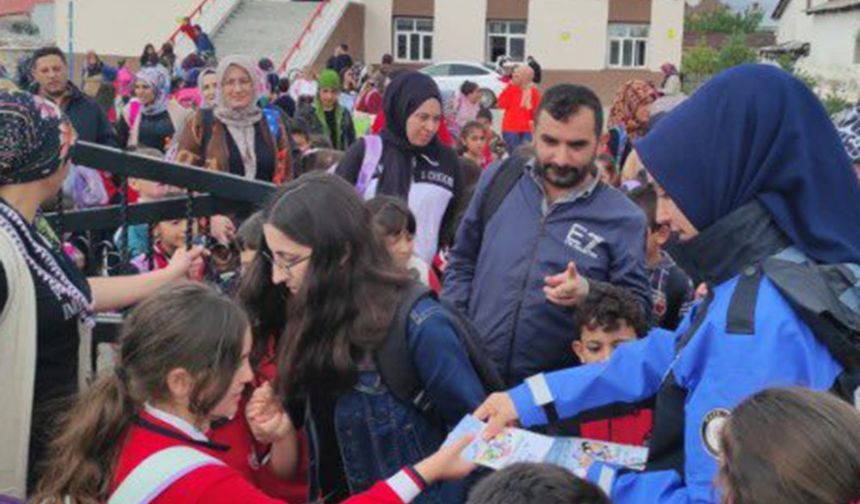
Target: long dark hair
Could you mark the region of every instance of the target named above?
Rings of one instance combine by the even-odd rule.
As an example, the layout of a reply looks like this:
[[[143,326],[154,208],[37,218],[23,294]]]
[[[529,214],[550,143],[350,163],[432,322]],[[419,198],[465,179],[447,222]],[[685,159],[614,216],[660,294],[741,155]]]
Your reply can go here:
[[[249,315],[252,327],[253,341],[250,360],[253,367],[257,370],[270,350],[270,344],[273,343],[276,350],[279,346],[286,328],[289,291],[283,284],[276,285],[272,283],[272,265],[260,255],[269,251],[262,234],[262,228],[266,215],[263,210],[252,215],[240,228],[237,237],[241,242],[243,248],[253,248],[257,253],[255,259],[242,274],[236,296]],[[251,221],[256,219],[260,221],[258,226]],[[266,207],[272,204],[276,198],[272,198]],[[260,229],[252,232],[251,226]]]
[[[388,195],[381,195],[373,198],[366,203],[367,207],[371,214],[373,227],[381,237],[390,236],[397,236],[404,232],[414,236],[416,233],[417,226],[416,219],[405,201],[399,198]]]
[[[287,339],[281,346],[278,362],[278,381],[281,392],[289,396],[299,396],[320,390],[339,391],[349,387],[354,381],[358,362],[382,342],[391,323],[400,293],[410,282],[409,275],[397,269],[385,248],[373,233],[370,214],[353,187],[338,177],[324,173],[310,173],[286,185],[266,211],[266,222],[294,241],[312,249],[307,275],[298,294],[289,301]]]
[[[785,504],[849,504],[860,500],[860,413],[848,404],[827,393],[796,388],[792,389],[770,389],[762,391],[745,400],[735,409],[721,434],[721,446],[723,457],[719,478],[723,491],[724,502],[734,504],[780,503]]]
[[[237,304],[209,287],[199,284],[184,283],[166,288],[138,305],[123,325],[116,371],[100,378],[81,395],[61,423],[62,427],[52,443],[48,460],[33,502],[59,504],[67,496],[77,504],[95,504],[106,502],[123,436],[144,402],[168,397],[165,375],[174,368],[185,368],[196,380],[191,396],[190,411],[202,419],[216,406],[227,392],[241,360],[243,339],[248,327],[247,316]]]

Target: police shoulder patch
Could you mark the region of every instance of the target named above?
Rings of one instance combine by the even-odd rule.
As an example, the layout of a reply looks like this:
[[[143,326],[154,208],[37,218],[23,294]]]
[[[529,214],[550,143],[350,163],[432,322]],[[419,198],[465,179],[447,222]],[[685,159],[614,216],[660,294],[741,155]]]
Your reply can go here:
[[[710,411],[704,416],[700,432],[704,448],[713,458],[719,458],[721,451],[721,432],[731,413],[728,409],[718,408]]]

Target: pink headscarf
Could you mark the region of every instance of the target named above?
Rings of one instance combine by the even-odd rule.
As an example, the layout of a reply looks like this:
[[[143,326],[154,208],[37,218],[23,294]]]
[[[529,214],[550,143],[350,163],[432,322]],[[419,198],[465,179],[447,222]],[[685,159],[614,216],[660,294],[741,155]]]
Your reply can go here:
[[[133,73],[126,68],[122,68],[118,71],[115,85],[118,96],[127,97],[131,95],[133,90],[133,85],[135,78]]]

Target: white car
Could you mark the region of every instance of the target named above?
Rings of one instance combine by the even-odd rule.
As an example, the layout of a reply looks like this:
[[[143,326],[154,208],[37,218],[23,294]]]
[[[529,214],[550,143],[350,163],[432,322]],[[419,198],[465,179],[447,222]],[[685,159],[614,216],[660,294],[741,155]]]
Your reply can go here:
[[[456,95],[462,83],[468,80],[477,83],[482,93],[481,105],[486,108],[491,108],[495,106],[498,97],[506,85],[501,76],[492,66],[480,63],[462,62],[441,62],[423,68],[419,71],[433,77],[443,95]]]

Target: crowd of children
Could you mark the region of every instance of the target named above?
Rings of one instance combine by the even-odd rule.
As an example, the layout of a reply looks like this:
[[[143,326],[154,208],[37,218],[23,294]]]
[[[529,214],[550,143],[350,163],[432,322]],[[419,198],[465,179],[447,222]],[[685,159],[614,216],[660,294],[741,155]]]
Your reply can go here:
[[[0,93],[0,140],[29,138],[27,145],[0,144],[0,327],[25,331],[44,353],[60,335],[44,324],[44,299],[68,341],[86,341],[76,321],[90,321],[95,311],[126,310],[115,365],[81,388],[74,404],[51,409],[49,430],[41,407],[33,421],[39,451],[14,472],[0,466],[0,492],[43,503],[307,502],[524,504],[528,503],[691,502],[856,504],[860,499],[860,414],[827,392],[771,386],[801,385],[822,391],[851,379],[854,340],[840,340],[849,357],[843,360],[818,333],[860,331],[856,306],[850,308],[860,246],[841,225],[831,224],[838,241],[821,240],[793,210],[780,207],[786,188],[754,185],[754,168],[725,157],[736,180],[718,180],[732,202],[715,195],[703,203],[688,195],[711,179],[674,180],[675,159],[658,150],[653,139],[680,133],[705,96],[719,95],[720,77],[678,114],[660,100],[671,94],[646,81],[629,82],[619,92],[606,133],[598,111],[584,127],[571,127],[594,93],[577,86],[539,91],[532,66],[518,66],[499,100],[501,131],[477,84],[468,81],[446,98],[428,75],[354,63],[343,46],[318,75],[309,67],[286,78],[275,74],[271,61],[228,55],[217,67],[209,38],[186,22],[183,26],[199,43],[197,57],[177,63],[170,49],[143,51],[140,73],[122,76],[112,108],[119,147],[156,159],[175,160],[279,185],[270,200],[249,216],[219,215],[123,226],[111,234],[116,250],[127,250],[134,285],[88,280],[67,261],[83,257],[72,234],[60,236],[55,248],[37,233],[37,207],[48,201],[66,175],[72,139],[57,107],[24,92]],[[558,217],[559,207],[591,199],[600,190],[611,206],[593,219],[611,220],[616,209],[637,213],[630,264],[651,288],[641,296],[625,282],[582,280],[584,266],[546,256],[592,257],[595,269],[618,267],[618,257],[597,258],[607,238],[575,220],[561,243],[538,242],[533,251],[506,250],[520,265],[544,260],[557,268],[515,285],[492,257],[470,275],[498,275],[500,288],[520,293],[521,302],[492,308],[513,315],[496,325],[523,323],[523,306],[571,330],[555,362],[576,362],[575,369],[540,368],[532,378],[508,377],[512,361],[537,348],[532,340],[509,348],[507,371],[494,362],[475,316],[474,299],[497,293],[471,292],[465,307],[449,303],[445,293],[447,261],[464,232],[483,253],[486,243],[460,223],[511,234],[522,232],[493,214],[510,197],[545,226]],[[554,436],[573,436],[651,449],[651,462],[641,484],[625,469],[595,462],[584,479],[554,465],[521,462],[488,475],[460,456],[473,437],[444,441],[458,421],[471,412],[497,430],[516,421]],[[825,328],[812,323],[771,270],[763,273],[766,257],[800,249],[822,265],[849,264],[820,277],[818,296],[835,279],[854,278],[835,303],[844,303]],[[165,184],[132,178],[127,190],[102,175],[106,200],[150,203],[185,194]],[[722,363],[723,381],[707,359],[725,358],[732,348],[745,348],[763,362],[755,384],[736,385],[739,367]],[[757,345],[774,345],[789,325],[802,341],[772,347],[806,352],[776,373]],[[810,120],[826,131],[819,107],[784,77],[769,74]],[[595,142],[532,138],[539,120],[593,135]],[[539,159],[548,141],[585,156],[585,166]],[[93,54],[81,79],[86,87],[104,86],[103,63]],[[30,435],[30,413],[22,408],[0,440]],[[756,301],[779,304],[779,328],[764,328]],[[727,395],[720,387],[730,382],[745,393],[730,405],[697,410]],[[8,315],[3,308],[20,305],[42,325],[36,328]],[[860,193],[841,172],[827,179],[849,198]],[[57,357],[34,365],[37,389]],[[829,152],[823,161],[841,171],[844,156]],[[821,133],[821,148],[834,148],[835,129]],[[519,170],[501,195],[492,193],[513,168]],[[14,296],[35,285],[34,307]],[[31,360],[38,350],[0,346]],[[695,444],[669,454],[667,440]],[[682,425],[695,408],[703,423]],[[546,179],[567,192],[549,196]],[[721,231],[718,254],[711,235]],[[844,216],[857,216],[855,200]],[[759,70],[734,75],[740,82]],[[541,227],[540,240],[554,239]]]

